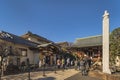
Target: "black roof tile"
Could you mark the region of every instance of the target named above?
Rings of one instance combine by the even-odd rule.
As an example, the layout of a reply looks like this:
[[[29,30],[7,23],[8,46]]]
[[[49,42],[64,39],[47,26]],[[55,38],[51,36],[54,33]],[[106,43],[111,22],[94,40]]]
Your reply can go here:
[[[37,47],[38,44],[36,43],[34,43],[30,41],[24,39],[18,36],[4,31],[0,31],[0,39],[8,41],[14,43],[19,44],[26,45],[30,47]]]

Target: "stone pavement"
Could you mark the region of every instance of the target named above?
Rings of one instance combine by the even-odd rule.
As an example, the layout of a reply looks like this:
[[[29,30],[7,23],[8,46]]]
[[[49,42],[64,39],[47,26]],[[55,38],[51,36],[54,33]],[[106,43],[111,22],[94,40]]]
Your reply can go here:
[[[43,71],[33,72],[30,73],[31,79],[32,80],[64,80],[64,79],[69,77],[78,73],[80,71],[77,71],[73,69],[70,69],[66,70],[62,71],[64,70],[57,70],[55,74],[55,71],[47,71],[45,72],[45,76],[43,76]],[[2,77],[2,80],[28,80],[28,73],[24,73],[22,74],[10,75]]]
[[[101,79],[100,79],[88,76],[82,76],[80,72],[72,76],[65,79],[66,80],[103,80]]]
[[[80,72],[73,69],[69,69],[67,70],[61,71],[57,71],[57,73],[49,73],[45,75],[47,76],[39,76],[32,79],[34,80],[63,80],[69,77],[78,73]]]
[[[46,71],[45,76],[43,76],[43,72],[41,71],[35,72],[31,72],[31,80],[101,80],[99,79],[87,76],[81,76],[81,73],[78,71],[74,69],[70,69],[66,70],[63,70],[65,71],[59,70],[56,71],[58,73],[54,73],[56,72],[54,71]],[[11,75],[2,77],[2,80],[28,80],[28,73],[24,73],[24,74]]]
[[[89,75],[92,77],[98,77],[102,79],[103,80],[120,80],[120,73],[118,72],[119,73],[108,74],[98,71],[91,71],[93,72],[89,72]]]

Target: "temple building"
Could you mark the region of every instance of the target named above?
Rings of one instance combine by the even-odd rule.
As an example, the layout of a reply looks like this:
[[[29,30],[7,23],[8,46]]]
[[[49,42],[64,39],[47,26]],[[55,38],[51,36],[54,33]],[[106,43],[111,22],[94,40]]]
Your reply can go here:
[[[57,57],[55,56],[59,55],[58,52],[59,54],[60,47],[53,42],[54,41],[48,40],[48,39],[43,37],[36,34],[31,33],[33,32],[28,31],[27,33],[21,36],[21,37],[25,39],[33,42],[38,44],[37,47],[37,49],[38,47],[40,51],[37,55],[36,53],[35,61],[39,62],[39,60],[41,60],[43,64],[43,60],[45,56],[46,59],[46,63],[49,65],[53,65],[55,59],[53,59]]]
[[[45,57],[45,63],[49,65],[53,65],[54,61],[56,60],[56,56],[60,54],[57,53],[59,53],[60,47],[53,42],[45,38],[38,35],[34,34],[31,32],[29,32],[21,36],[14,35],[14,34],[3,31],[0,31],[0,59],[5,62],[7,67],[8,66],[12,64],[14,66],[16,66],[17,69],[20,67],[23,62],[24,62],[27,67],[27,60],[29,60],[29,64],[32,66],[38,65],[40,60],[41,61],[42,61],[43,64],[43,60]],[[14,71],[15,70],[17,70],[13,68],[15,67],[12,67]],[[11,70],[13,70],[11,69],[9,69]]]
[[[73,44],[70,49],[73,50],[71,51],[75,53],[73,54],[77,54],[79,56],[85,55],[89,56],[93,58],[100,56],[101,58],[102,54],[102,36],[100,35],[96,35],[98,36],[91,36],[83,38],[77,38]]]
[[[39,52],[39,50],[37,47],[38,44],[36,43],[34,43],[30,41],[24,39],[18,36],[4,31],[0,31],[0,56],[4,57],[3,58],[4,63],[5,62],[8,67],[9,64],[13,64],[15,66],[20,66],[22,62],[25,62],[26,64],[26,60],[29,59],[30,64],[35,64],[35,59],[34,61],[35,55],[35,54]]]

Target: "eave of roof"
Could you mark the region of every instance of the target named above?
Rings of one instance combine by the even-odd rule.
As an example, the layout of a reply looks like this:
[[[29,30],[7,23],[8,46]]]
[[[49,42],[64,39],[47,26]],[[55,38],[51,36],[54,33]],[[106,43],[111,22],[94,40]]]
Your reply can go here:
[[[45,43],[47,44],[43,44],[36,46],[39,48],[46,48],[51,46],[51,48],[55,48],[59,50],[60,50],[60,47],[57,45],[53,43]]]
[[[95,36],[91,36],[80,38],[76,38],[76,40],[88,39],[95,38],[102,37],[102,35],[97,35]]]

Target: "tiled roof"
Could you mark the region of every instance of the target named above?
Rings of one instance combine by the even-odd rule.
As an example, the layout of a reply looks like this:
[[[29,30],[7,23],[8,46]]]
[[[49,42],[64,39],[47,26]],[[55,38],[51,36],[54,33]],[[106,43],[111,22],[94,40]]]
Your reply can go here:
[[[53,41],[48,40],[48,39],[36,34],[31,33],[33,32],[28,31],[27,33],[21,36],[21,37],[25,38],[29,36],[32,36],[38,38],[40,40],[41,40],[45,41],[49,43],[53,43]]]
[[[48,43],[44,44],[38,45],[38,47],[46,47],[52,45],[52,43]]]
[[[18,36],[4,31],[0,31],[0,39],[8,41],[13,43],[25,45],[32,47],[37,47],[37,44],[30,41],[24,39]]]
[[[57,42],[56,44],[62,47],[72,47],[70,46],[74,43],[70,42]]]
[[[73,43],[72,47],[87,47],[94,46],[98,46],[102,45],[102,35],[98,35],[100,36],[93,36],[84,38],[80,38],[76,39],[77,40]]]
[[[42,47],[53,46],[58,48],[59,46],[57,44],[53,43],[48,43],[44,44],[38,45],[38,47]]]

